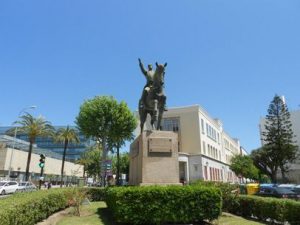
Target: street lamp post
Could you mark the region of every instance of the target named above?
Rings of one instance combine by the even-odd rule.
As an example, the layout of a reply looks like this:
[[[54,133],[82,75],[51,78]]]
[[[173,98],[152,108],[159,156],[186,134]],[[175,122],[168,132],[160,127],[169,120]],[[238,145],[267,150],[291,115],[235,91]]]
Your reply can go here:
[[[9,166],[8,175],[8,179],[10,178],[11,174],[11,168],[13,156],[16,142],[16,139],[18,128],[17,126],[15,129],[13,143],[12,150],[10,158]],[[18,115],[18,119],[20,117],[22,113],[26,111],[28,109],[34,109],[37,107],[33,105],[33,106],[26,107],[21,110]]]

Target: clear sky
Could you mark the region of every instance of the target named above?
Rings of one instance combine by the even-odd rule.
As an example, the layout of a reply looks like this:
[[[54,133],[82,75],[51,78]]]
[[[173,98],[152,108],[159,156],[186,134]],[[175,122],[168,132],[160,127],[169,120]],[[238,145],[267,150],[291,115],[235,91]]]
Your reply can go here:
[[[13,1],[0,1],[0,82],[1,86],[0,111],[0,126],[12,124],[17,118],[19,112],[26,106],[37,105],[34,114],[44,116],[55,125],[72,125],[83,101],[98,95],[112,95],[118,100],[125,100],[132,110],[136,110],[145,80],[138,67],[138,56],[142,59],[145,65],[157,61],[161,63],[168,62],[165,81],[168,107],[183,106],[198,104],[205,108],[211,116],[221,119],[225,129],[231,136],[239,138],[243,146],[249,151],[260,146],[258,126],[259,118],[266,115],[268,106],[275,94],[285,95],[290,110],[299,110],[300,98],[300,0],[185,0],[154,0],[148,1],[134,0],[114,0],[110,1],[98,0],[81,1],[77,0],[15,0]]]

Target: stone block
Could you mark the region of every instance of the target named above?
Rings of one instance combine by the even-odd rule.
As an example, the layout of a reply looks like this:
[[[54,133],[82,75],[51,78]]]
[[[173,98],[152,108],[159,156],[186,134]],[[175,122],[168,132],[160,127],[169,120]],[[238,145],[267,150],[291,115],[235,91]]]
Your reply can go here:
[[[130,147],[130,161],[129,184],[132,185],[168,185],[173,184],[180,185],[179,180],[179,173],[178,150],[178,134],[170,131],[145,131],[136,138]]]

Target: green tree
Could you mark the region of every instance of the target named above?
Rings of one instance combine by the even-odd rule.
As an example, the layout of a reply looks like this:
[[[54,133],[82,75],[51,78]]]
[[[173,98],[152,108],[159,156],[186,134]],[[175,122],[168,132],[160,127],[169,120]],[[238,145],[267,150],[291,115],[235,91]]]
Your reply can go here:
[[[76,159],[76,163],[79,163],[77,164],[83,165],[83,178],[85,178],[86,170],[87,167],[89,162],[90,162],[90,161],[88,157],[87,151],[84,151],[80,156],[80,157],[77,161]]]
[[[275,164],[269,154],[267,150],[266,151],[266,146],[263,146],[263,147],[253,150],[250,155],[253,160],[254,165],[258,168],[265,174],[271,178],[272,178],[272,174],[276,173],[275,170]]]
[[[20,122],[19,120],[14,123],[21,126],[19,127],[18,128],[18,132],[22,134],[26,134],[28,137],[29,144],[29,148],[26,167],[25,180],[28,181],[31,158],[33,146],[34,142],[35,144],[36,137],[41,137],[52,136],[53,134],[54,128],[52,127],[50,122],[45,120],[44,118],[40,116],[36,118],[31,115],[31,114],[27,113],[19,118],[21,118]],[[9,133],[13,132],[15,128],[13,128],[13,130],[8,131]]]
[[[86,172],[88,177],[94,177],[95,181],[99,176],[101,171],[100,167],[100,163],[102,153],[101,150],[98,145],[94,145],[96,146],[90,146],[86,151],[82,153],[79,160],[78,160],[80,164],[84,165],[84,169]]]
[[[131,111],[129,109],[126,103],[122,101],[118,106],[116,111],[115,118],[113,122],[113,125],[112,136],[110,139],[110,143],[111,147],[116,149],[117,154],[116,169],[116,173],[117,185],[121,184],[120,183],[120,171],[121,167],[120,156],[120,147],[125,144],[125,141],[128,141],[133,139],[133,132],[134,130],[137,126],[137,122],[135,117]]]
[[[61,174],[61,180],[60,187],[62,187],[63,180],[64,174],[64,167],[66,154],[68,147],[70,143],[78,143],[80,142],[78,134],[76,130],[67,126],[66,128],[62,128],[58,129],[54,137],[54,140],[57,142],[64,143],[64,148],[62,161]]]
[[[114,174],[117,174],[118,168],[119,166],[119,173],[126,174],[128,175],[129,173],[129,154],[128,152],[124,152],[119,155],[119,160],[117,156],[113,156],[112,159],[112,170]]]
[[[235,155],[231,160],[231,162],[230,169],[236,173],[236,174],[246,178],[258,180],[259,171],[253,163],[253,162],[250,156]]]
[[[294,136],[293,132],[291,128],[292,124],[290,120],[290,114],[286,105],[281,98],[277,94],[275,96],[270,104],[268,109],[268,113],[266,116],[265,129],[262,133],[264,145],[263,148],[257,149],[252,153],[252,157],[256,165],[259,165],[263,172],[271,177],[272,182],[276,183],[278,170],[280,169],[282,174],[282,178],[285,179],[285,174],[289,168],[289,163],[292,163],[297,157],[297,151],[298,147],[293,140]]]
[[[123,113],[127,115],[127,111],[122,110],[126,104],[122,102],[119,104],[113,97],[103,96],[98,96],[92,99],[87,100],[81,105],[79,114],[76,119],[76,123],[81,131],[88,137],[92,137],[101,144],[102,153],[101,168],[106,168],[105,167],[105,161],[110,147],[123,144],[122,140],[124,141],[128,136],[123,133],[124,126],[123,119],[128,117],[122,116]],[[102,184],[105,185],[105,176],[106,178],[105,170],[101,170]],[[121,134],[118,138],[118,130]]]

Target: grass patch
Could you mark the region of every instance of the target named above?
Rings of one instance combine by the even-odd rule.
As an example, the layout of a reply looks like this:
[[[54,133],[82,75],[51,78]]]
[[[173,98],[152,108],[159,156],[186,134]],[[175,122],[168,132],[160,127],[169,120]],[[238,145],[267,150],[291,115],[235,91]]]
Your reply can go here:
[[[88,225],[114,225],[111,218],[109,213],[105,202],[91,202],[91,205],[88,205],[82,206],[82,215],[81,217],[75,216],[71,214],[61,219],[57,224],[58,225],[83,225],[81,224]]]
[[[212,223],[215,225],[263,225],[267,223],[265,223],[258,222],[251,220],[247,220],[241,217],[236,216],[231,214],[225,213],[223,213],[221,217],[217,220]]]
[[[71,213],[67,216],[62,218],[57,224],[58,225],[110,225],[115,225],[111,216],[111,215],[108,210],[105,202],[101,201],[102,202],[91,202],[91,205],[87,205],[82,207],[82,215],[81,217],[75,216]],[[267,223],[262,223],[251,220],[247,220],[241,217],[226,213],[223,213],[219,220],[215,220],[212,225],[264,225]]]

